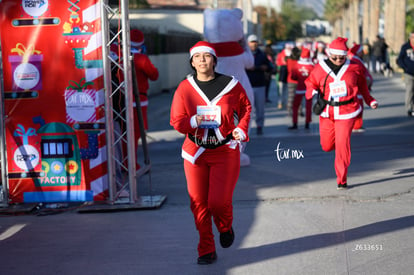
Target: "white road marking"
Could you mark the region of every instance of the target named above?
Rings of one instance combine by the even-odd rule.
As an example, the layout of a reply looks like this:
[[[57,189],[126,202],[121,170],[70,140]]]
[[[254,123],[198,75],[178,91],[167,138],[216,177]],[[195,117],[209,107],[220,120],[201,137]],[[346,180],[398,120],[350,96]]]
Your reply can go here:
[[[17,224],[12,226],[2,233],[0,235],[0,241],[2,241],[6,239],[11,237],[12,236],[17,233],[27,225],[25,224]]]

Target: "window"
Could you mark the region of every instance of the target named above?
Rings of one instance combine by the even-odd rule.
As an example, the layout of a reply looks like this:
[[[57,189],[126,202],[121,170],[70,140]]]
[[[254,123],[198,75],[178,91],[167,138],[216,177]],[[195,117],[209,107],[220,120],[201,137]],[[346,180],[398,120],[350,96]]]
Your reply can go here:
[[[73,149],[72,140],[70,139],[45,139],[47,140],[42,140],[41,145],[42,154],[42,158],[56,158],[60,157],[61,158],[71,158],[73,155]]]

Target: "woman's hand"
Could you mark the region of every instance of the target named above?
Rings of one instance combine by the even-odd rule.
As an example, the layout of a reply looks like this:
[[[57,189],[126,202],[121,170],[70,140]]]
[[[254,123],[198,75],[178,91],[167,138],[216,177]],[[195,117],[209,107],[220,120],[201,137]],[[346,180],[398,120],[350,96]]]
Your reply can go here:
[[[241,140],[241,136],[238,130],[234,129],[236,130],[233,130],[232,134],[234,139],[237,140]]]
[[[196,122],[198,127],[200,125],[202,121],[202,116],[200,115],[196,115]]]

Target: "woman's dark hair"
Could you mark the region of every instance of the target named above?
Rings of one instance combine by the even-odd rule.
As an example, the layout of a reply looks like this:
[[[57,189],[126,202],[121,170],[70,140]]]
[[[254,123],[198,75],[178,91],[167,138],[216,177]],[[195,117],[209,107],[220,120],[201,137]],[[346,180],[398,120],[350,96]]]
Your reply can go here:
[[[290,59],[299,60],[301,52],[299,48],[298,47],[294,47],[291,52]]]

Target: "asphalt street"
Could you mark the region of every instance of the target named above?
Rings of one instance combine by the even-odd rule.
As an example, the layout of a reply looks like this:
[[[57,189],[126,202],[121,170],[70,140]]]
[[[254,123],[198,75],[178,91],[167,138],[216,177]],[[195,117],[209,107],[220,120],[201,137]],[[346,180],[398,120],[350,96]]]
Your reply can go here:
[[[364,132],[352,134],[352,159],[349,169],[347,190],[337,190],[334,166],[334,152],[327,153],[322,151],[319,143],[318,118],[314,115],[310,130],[304,130],[304,117],[299,118],[299,129],[295,131],[288,130],[291,120],[286,111],[276,109],[275,86],[269,91],[272,102],[267,104],[264,134],[257,137],[253,120],[250,140],[246,150],[251,159],[251,165],[242,168],[234,196],[234,227],[236,238],[231,248],[223,249],[216,240],[218,259],[216,263],[206,266],[196,265],[198,236],[190,209],[180,151],[183,137],[169,126],[169,111],[173,92],[150,96],[148,141],[152,167],[150,172],[139,179],[138,196],[166,195],[167,199],[158,209],[83,213],[78,211],[82,206],[74,205],[67,208],[13,215],[1,215],[0,220],[0,274],[14,275],[29,274],[43,275],[56,274],[142,274],[146,275],[171,274],[177,275],[218,274],[234,275],[271,274],[414,274],[414,117],[408,117],[404,109],[404,86],[401,74],[391,77],[375,76],[372,94],[379,102],[378,110],[364,109]]]

